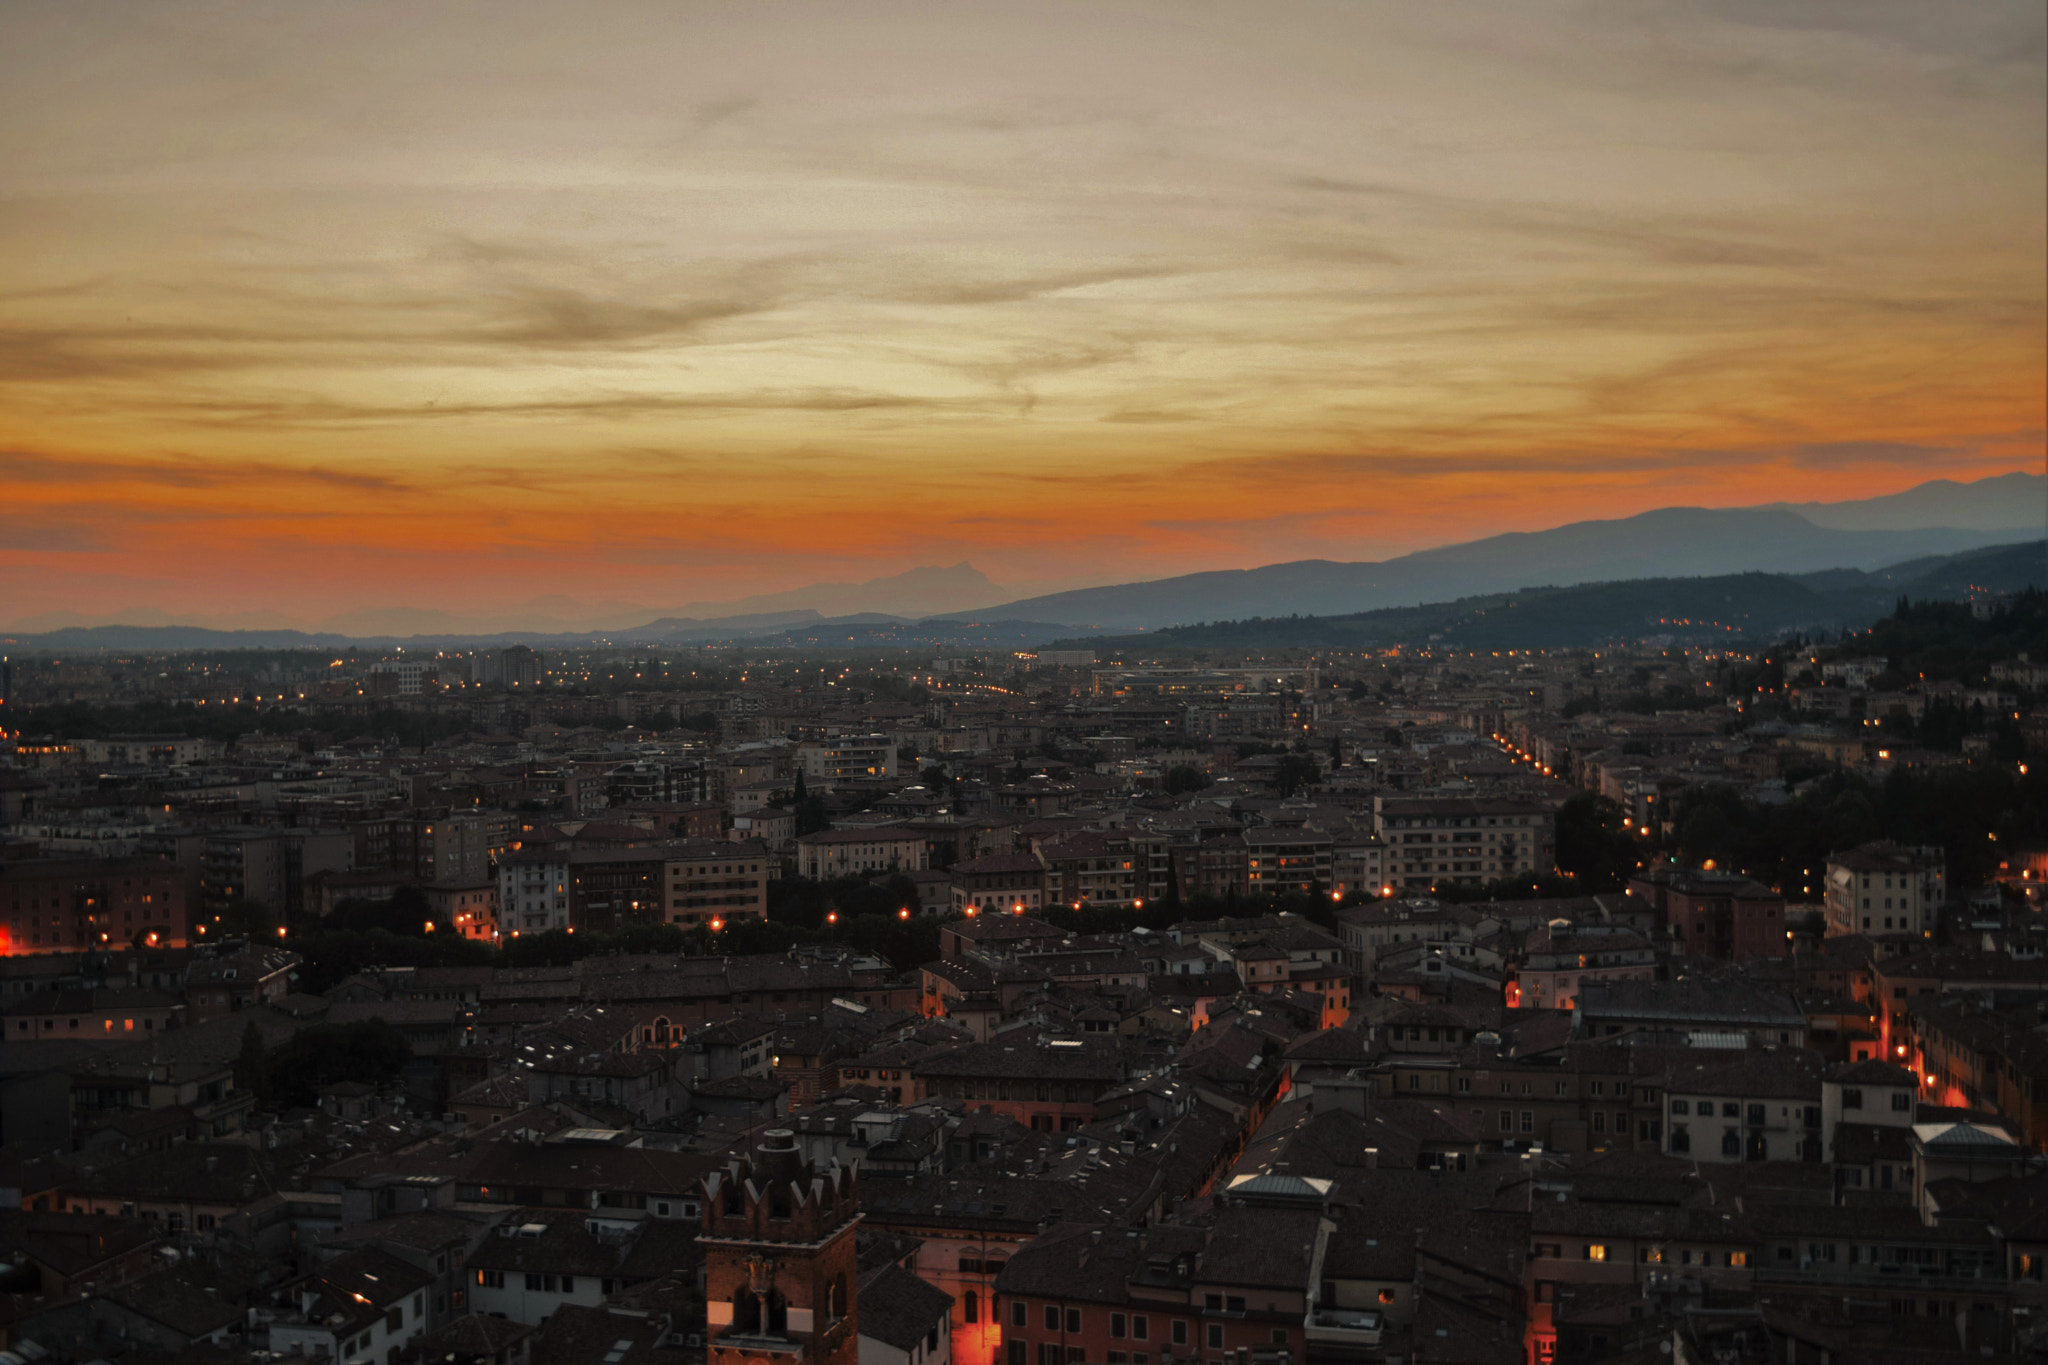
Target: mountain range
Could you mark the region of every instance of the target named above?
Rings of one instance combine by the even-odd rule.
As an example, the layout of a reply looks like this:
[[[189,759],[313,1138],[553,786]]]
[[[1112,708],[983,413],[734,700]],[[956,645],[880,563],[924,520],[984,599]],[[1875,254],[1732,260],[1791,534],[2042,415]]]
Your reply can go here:
[[[594,638],[675,643],[746,639],[837,640],[841,625],[889,638],[914,621],[973,640],[988,623],[1003,623],[1003,642],[1052,630],[1151,631],[1196,622],[1296,615],[1334,616],[1512,592],[1529,587],[1760,574],[1874,573],[1909,561],[2011,543],[2048,530],[2048,476],[2017,472],[1968,483],[1936,479],[1900,493],[1865,500],[1720,509],[1673,507],[1617,519],[1583,521],[1542,531],[1503,534],[1375,562],[1308,560],[1013,598],[971,563],[922,567],[860,583],[827,583],[722,602],[693,602],[665,611],[625,602],[581,604],[566,598],[537,598],[520,609],[483,615],[411,608],[361,610],[321,621],[309,632],[264,619],[259,629],[224,631],[176,622],[161,612],[127,613],[119,622],[44,615],[8,628],[21,643],[110,648],[286,647],[356,641],[587,643]]]
[[[1889,498],[1856,503],[1726,509],[1666,508],[1618,519],[1580,522],[1538,532],[1504,534],[1378,562],[1358,563],[1312,560],[1074,591],[1005,603],[991,614],[1113,629],[1153,629],[1196,621],[1294,614],[1331,615],[1508,591],[1530,585],[1565,585],[1655,577],[1693,577],[1755,572],[1797,574],[1837,568],[1869,571],[1922,556],[1947,554],[2004,543],[2048,528],[2048,475],[2011,474],[1967,486],[1939,480]],[[1946,514],[1978,523],[1965,526],[1930,524],[1925,518]],[[1857,526],[1874,516],[1889,516],[1895,524],[1882,530]],[[1848,522],[1854,530],[1820,524],[1831,519]]]
[[[1973,591],[2008,592],[2048,585],[2048,539],[1911,561],[1873,572],[1839,569],[1801,575],[1759,573],[1683,578],[1652,577],[1561,587],[1536,587],[1446,601],[1328,616],[1282,616],[1200,624],[1126,636],[1094,636],[1057,643],[1090,646],[1099,652],[1169,648],[1313,648],[1368,649],[1410,644],[1475,649],[1562,648],[1659,639],[1674,643],[1769,640],[1796,631],[1812,636],[1863,629],[1889,612],[1899,597],[1954,599]]]

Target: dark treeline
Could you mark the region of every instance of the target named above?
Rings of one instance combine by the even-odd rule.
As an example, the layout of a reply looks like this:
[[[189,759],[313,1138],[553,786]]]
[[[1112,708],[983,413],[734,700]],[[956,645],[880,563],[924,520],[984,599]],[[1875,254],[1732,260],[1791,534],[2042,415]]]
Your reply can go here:
[[[2048,776],[2034,763],[2022,774],[2017,763],[1981,763],[1968,766],[1896,769],[1877,781],[1847,771],[1830,772],[1798,786],[1787,801],[1777,804],[1756,802],[1727,787],[1709,786],[1686,792],[1678,804],[1671,856],[1690,866],[1709,860],[1783,889],[1788,897],[1819,896],[1827,855],[1878,839],[1941,847],[1946,853],[1949,886],[1964,888],[1986,883],[2006,850],[2048,842]]]

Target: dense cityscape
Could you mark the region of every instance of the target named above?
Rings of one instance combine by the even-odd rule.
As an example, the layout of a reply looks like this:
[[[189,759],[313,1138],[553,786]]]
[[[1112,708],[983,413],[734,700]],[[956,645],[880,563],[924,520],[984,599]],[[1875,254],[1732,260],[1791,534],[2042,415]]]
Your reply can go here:
[[[787,1357],[891,1365],[1625,1361],[1681,1349],[1697,1360],[2014,1358],[2034,1349],[2048,1243],[2048,959],[2040,890],[2048,875],[2048,674],[2038,591],[1915,604],[1835,641],[1558,650],[811,652],[715,645],[678,649],[381,649],[16,655],[6,665],[0,794],[7,1284],[3,1345],[29,1359],[731,1362]]]
[[[142,3],[0,3],[0,1365],[2048,1365],[2048,7],[2039,0],[1457,0],[860,0],[285,0]]]

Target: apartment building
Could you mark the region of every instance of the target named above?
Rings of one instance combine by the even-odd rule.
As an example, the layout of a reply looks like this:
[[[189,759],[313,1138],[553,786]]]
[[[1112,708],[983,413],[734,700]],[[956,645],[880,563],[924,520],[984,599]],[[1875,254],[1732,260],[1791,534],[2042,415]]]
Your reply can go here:
[[[799,876],[817,880],[856,876],[869,876],[896,871],[924,870],[927,865],[927,845],[921,833],[897,827],[827,829],[798,837],[796,845]]]
[[[809,783],[830,786],[846,780],[894,777],[897,772],[897,746],[893,737],[885,733],[807,741],[799,744],[795,752],[795,759]]]
[[[1757,1049],[1711,1050],[1672,1067],[1667,1077],[1666,1108],[1667,1152],[1701,1163],[1781,1161],[1821,1162],[1834,1146],[1823,1100],[1823,1064],[1819,1056],[1803,1048],[1767,1046]]]
[[[1009,1257],[998,1277],[1002,1365],[1064,1365],[1075,1361],[1144,1362],[1180,1359],[1244,1362],[1248,1365],[1281,1365],[1306,1358],[1305,1323],[1318,1285],[1311,1282],[1322,1237],[1319,1208],[1266,1210],[1227,1204],[1200,1223],[1169,1223],[1145,1229],[1070,1223],[1055,1226]]]
[[[1015,1041],[966,1044],[927,1056],[910,1065],[917,1084],[917,1098],[928,1096],[960,1100],[971,1110],[1005,1116],[1039,1131],[1069,1131],[1095,1119],[1094,1101],[1123,1080],[1123,1064],[1114,1048],[1086,1040],[1038,1036]]]
[[[505,936],[574,928],[603,932],[632,922],[668,922],[686,927],[719,926],[738,917],[766,917],[766,884],[774,869],[766,847],[760,841],[683,840],[658,842],[635,848],[531,848],[507,855],[498,874],[498,925]]]
[[[1247,889],[1251,894],[1326,893],[1331,889],[1334,845],[1332,836],[1313,829],[1257,826],[1245,830],[1241,837],[1247,849]]]
[[[34,859],[0,864],[0,907],[6,912],[3,953],[81,952],[138,941],[153,947],[184,947],[188,922],[183,874],[176,864],[149,857],[118,859]]]
[[[1541,875],[1555,870],[1555,822],[1553,806],[1546,802],[1511,798],[1378,796],[1373,801],[1373,832],[1384,848],[1386,882],[1395,886],[1426,887],[1446,882],[1474,885],[1522,873]]]
[[[210,913],[219,914],[244,901],[257,901],[280,915],[288,905],[289,875],[288,841],[281,830],[252,826],[210,830],[205,835],[202,857],[201,891],[205,906]]]
[[[1655,975],[1655,949],[1648,939],[1631,928],[1600,926],[1577,928],[1561,924],[1537,929],[1525,943],[1525,958],[1507,996],[1512,1007],[1567,1010],[1575,1008],[1582,987],[1620,981],[1652,981]]]
[[[1946,898],[1945,852],[1937,846],[1908,846],[1879,842],[1832,856],[1827,865],[1825,902],[1828,935],[1903,933],[1925,935],[1936,926]]]
[[[955,913],[1033,913],[1042,908],[1045,900],[1046,866],[1036,853],[998,853],[953,864],[949,871],[951,877],[950,904]]]
[[[1642,871],[1630,879],[1628,893],[1649,903],[1670,936],[1674,955],[1741,961],[1786,957],[1790,951],[1785,926],[1785,904],[1783,895],[1746,876],[1726,871],[1659,866]]]

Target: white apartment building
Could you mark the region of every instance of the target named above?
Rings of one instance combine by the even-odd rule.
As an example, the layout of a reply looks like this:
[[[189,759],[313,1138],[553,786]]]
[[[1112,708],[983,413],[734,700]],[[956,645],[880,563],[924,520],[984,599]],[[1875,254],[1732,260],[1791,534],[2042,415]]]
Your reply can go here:
[[[897,773],[897,747],[894,737],[885,733],[807,741],[797,747],[796,757],[809,783],[829,785],[842,780],[873,777],[891,777]]]
[[[1833,857],[1828,862],[1824,904],[1828,935],[1909,933],[1924,936],[1934,928],[1945,901],[1945,853],[1938,846],[1909,846],[1875,842]]]
[[[567,928],[570,924],[569,873],[568,853],[542,850],[525,850],[507,855],[499,864],[498,926],[503,937]]]

